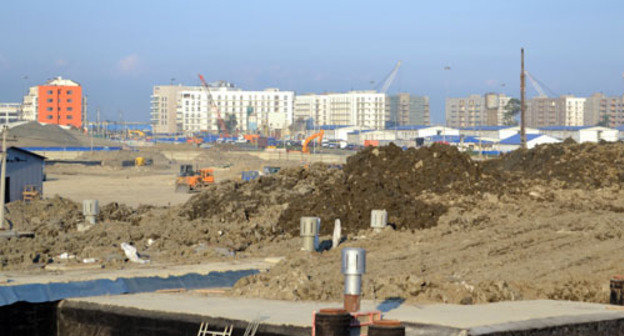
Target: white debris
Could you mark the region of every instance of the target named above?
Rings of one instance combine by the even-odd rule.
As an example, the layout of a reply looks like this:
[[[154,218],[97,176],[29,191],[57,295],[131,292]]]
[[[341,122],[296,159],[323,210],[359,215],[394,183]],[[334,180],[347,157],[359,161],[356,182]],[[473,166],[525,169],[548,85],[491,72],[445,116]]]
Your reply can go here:
[[[144,263],[149,263],[149,260],[146,260],[142,259],[138,256],[137,249],[133,246],[124,242],[124,243],[121,244],[121,248],[123,249],[126,256],[130,261],[137,263],[146,264]]]
[[[75,259],[76,256],[74,255],[70,255],[69,253],[65,252],[56,257],[62,260]]]
[[[332,248],[336,248],[340,243],[341,237],[341,223],[340,219],[336,219],[335,222],[333,234],[332,239]]]
[[[95,263],[96,261],[96,259],[94,258],[85,258],[81,261],[84,263]]]

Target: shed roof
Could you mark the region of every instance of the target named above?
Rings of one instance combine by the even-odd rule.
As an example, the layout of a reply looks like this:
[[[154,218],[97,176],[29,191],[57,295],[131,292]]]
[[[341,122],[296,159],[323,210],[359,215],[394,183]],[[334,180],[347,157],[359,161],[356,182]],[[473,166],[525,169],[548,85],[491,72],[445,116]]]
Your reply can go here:
[[[500,144],[517,145],[521,144],[521,139],[520,134],[516,134],[512,136],[504,139],[499,142]],[[546,135],[542,134],[526,134],[526,138],[527,142]]]
[[[41,160],[45,160],[45,157],[41,155],[35,153],[25,149],[18,147],[10,146],[12,147],[8,147],[7,150],[15,150],[41,159]]]

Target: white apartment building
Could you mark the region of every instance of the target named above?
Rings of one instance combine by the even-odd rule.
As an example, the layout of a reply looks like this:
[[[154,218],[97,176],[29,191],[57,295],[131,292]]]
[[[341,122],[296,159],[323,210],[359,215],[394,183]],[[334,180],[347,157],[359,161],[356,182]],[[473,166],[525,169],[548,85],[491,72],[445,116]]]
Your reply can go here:
[[[296,96],[295,101],[294,116],[295,120],[300,118],[304,120],[313,119],[315,125],[319,126],[328,125],[342,125],[366,127],[372,129],[385,129],[385,124],[389,117],[388,110],[386,106],[386,94],[374,91],[352,91],[345,93],[308,94]]]
[[[210,88],[210,95],[214,101],[216,108],[210,104],[208,92],[201,88],[194,88],[190,90],[183,90],[178,93],[177,114],[177,123],[180,131],[186,132],[209,131],[213,132],[218,131],[217,108],[222,118],[226,122],[232,114],[236,119],[237,129],[244,132],[260,130],[266,133],[276,130],[285,130],[293,121],[294,91],[281,91],[275,88],[269,88],[262,91],[247,91],[235,88],[229,84]]]
[[[24,120],[33,121],[37,121],[38,101],[38,86],[30,87],[28,93],[23,97],[22,108],[20,119]]]
[[[22,104],[18,103],[0,103],[0,124],[10,123],[18,121],[20,117]]]

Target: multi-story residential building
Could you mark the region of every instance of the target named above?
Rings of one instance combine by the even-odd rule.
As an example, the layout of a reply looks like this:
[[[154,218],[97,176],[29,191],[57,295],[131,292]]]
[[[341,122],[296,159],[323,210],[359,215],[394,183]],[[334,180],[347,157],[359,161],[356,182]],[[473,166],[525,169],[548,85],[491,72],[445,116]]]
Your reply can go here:
[[[445,98],[445,108],[446,126],[455,128],[464,127],[480,126],[485,125],[486,117],[484,110],[484,96],[474,94],[467,97],[449,98]]]
[[[269,88],[262,91],[248,91],[236,88],[230,84],[223,81],[212,85],[209,91],[215,105],[210,104],[208,92],[200,87],[178,91],[176,119],[179,131],[187,132],[206,131],[213,132],[218,131],[217,110],[226,123],[231,117],[236,120],[236,129],[243,132],[255,132],[260,129],[264,134],[285,130],[293,121],[294,91],[281,91],[275,88]]]
[[[33,86],[35,87],[30,87],[28,93],[23,97],[20,120],[37,121],[38,102],[37,104],[38,98],[38,86]]]
[[[504,94],[494,93],[487,93],[484,95],[485,111],[484,109],[486,121],[484,125],[493,126],[503,126],[505,117],[504,116],[507,109],[507,105],[512,98]]]
[[[83,120],[85,120],[86,104],[83,99],[82,88],[79,84],[71,80],[57,77],[47,81],[45,85],[34,86],[30,88],[28,94],[24,96],[21,119],[26,120],[36,120],[43,123],[73,126],[78,128],[82,127]]]
[[[584,125],[599,125],[610,127],[615,127],[624,125],[624,95],[620,96],[606,96],[601,93],[596,93],[586,99],[585,106]]]
[[[504,125],[504,114],[506,110],[507,103],[512,99],[504,94],[494,93],[487,93],[484,95],[479,95],[473,94],[467,97],[446,98],[445,105],[446,120],[447,126],[452,127],[499,126]]]
[[[406,93],[399,93],[399,94],[391,96],[387,99],[389,118],[388,124],[394,126],[417,125],[430,125],[429,97],[425,96],[417,96]]]
[[[21,112],[21,103],[0,103],[0,124],[15,122],[19,120]]]
[[[383,129],[389,118],[386,103],[386,95],[375,91],[351,91],[346,93],[305,94],[296,96],[295,101],[294,118],[307,120],[312,119],[317,126],[326,125],[338,125],[361,126],[373,129]]]
[[[150,120],[152,127],[154,133],[175,133],[180,131],[181,125],[178,125],[177,120],[177,113],[178,109],[180,92],[185,91],[201,91],[201,87],[191,87],[179,85],[161,85],[153,87],[153,92],[151,96],[150,113]]]
[[[581,98],[567,95],[555,98],[537,97],[527,100],[527,107],[526,120],[527,126],[532,127],[563,126],[584,126],[584,116],[585,102],[586,98]]]

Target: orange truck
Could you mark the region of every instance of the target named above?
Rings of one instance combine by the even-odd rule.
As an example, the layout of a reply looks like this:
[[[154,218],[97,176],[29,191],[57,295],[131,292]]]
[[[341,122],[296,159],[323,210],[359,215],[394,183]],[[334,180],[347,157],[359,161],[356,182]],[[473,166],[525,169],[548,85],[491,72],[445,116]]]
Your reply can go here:
[[[195,171],[191,165],[180,165],[180,172],[177,177],[175,191],[179,193],[188,193],[194,191],[199,191],[214,183],[214,169],[205,168]]]

